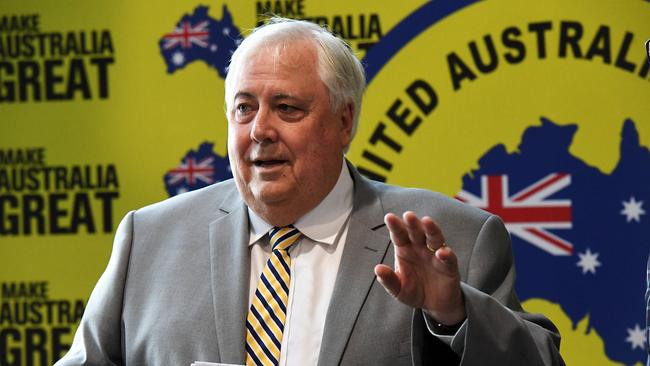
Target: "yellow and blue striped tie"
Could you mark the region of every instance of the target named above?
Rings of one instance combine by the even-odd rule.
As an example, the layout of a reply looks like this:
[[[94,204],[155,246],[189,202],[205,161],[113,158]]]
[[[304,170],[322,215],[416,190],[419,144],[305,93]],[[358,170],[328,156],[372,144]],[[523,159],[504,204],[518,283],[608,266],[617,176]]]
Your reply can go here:
[[[247,329],[246,344],[247,355],[246,360],[246,365],[253,365],[276,366],[279,362],[289,291],[291,259],[288,253],[289,247],[298,240],[301,234],[296,228],[290,226],[281,228],[275,227],[269,233],[272,252],[260,277],[257,288],[248,313],[246,325]]]

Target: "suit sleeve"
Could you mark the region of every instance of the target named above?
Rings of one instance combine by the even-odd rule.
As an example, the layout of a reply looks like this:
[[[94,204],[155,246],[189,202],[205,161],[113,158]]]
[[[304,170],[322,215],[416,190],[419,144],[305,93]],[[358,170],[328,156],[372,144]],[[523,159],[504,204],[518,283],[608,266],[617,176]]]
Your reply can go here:
[[[466,323],[452,341],[451,348],[462,357],[459,365],[527,365],[531,366],[554,365],[565,365],[559,353],[560,335],[553,323],[541,314],[531,314],[524,312],[515,293],[515,272],[510,237],[504,225],[498,217],[490,216],[484,224],[477,238],[470,260],[466,283],[461,283],[467,315]]]
[[[110,259],[108,265],[91,294],[79,326],[75,334],[71,350],[54,366],[89,365],[123,365],[122,353],[123,348],[122,325],[121,317],[122,312],[124,288],[126,279],[133,235],[133,218],[134,212],[130,212],[123,219],[117,229]]]

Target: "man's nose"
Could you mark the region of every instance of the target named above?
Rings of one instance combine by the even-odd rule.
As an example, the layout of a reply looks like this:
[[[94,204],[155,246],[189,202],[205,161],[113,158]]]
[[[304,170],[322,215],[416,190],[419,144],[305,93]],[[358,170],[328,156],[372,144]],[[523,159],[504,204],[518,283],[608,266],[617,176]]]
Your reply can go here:
[[[261,107],[258,111],[253,121],[250,133],[251,140],[261,143],[271,143],[277,141],[278,136],[278,132],[276,128],[276,121],[273,114],[269,108]]]

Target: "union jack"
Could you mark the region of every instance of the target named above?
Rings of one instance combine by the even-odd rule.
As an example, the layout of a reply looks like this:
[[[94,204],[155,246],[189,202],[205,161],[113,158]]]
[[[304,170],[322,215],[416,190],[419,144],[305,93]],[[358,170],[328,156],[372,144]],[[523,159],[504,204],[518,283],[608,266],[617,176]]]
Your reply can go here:
[[[572,213],[571,200],[563,199],[545,199],[548,197],[565,188],[571,184],[571,175],[563,173],[552,173],[510,196],[508,184],[509,180],[507,175],[482,175],[481,180],[481,197],[463,190],[456,196],[458,200],[483,209],[501,217],[510,233],[528,242],[553,255],[560,256],[567,256],[573,254],[573,245],[569,242],[550,232],[545,229],[570,229],[572,225]]]
[[[184,180],[191,187],[199,180],[207,184],[211,184],[215,181],[213,177],[215,170],[213,166],[214,158],[212,157],[205,158],[197,163],[195,157],[187,157],[179,166],[168,171],[169,177],[168,184],[175,185],[182,183]]]
[[[184,48],[191,48],[192,44],[199,46],[204,48],[208,46],[209,33],[208,28],[208,20],[199,23],[193,27],[189,21],[182,22],[180,27],[178,27],[171,33],[165,34],[163,37],[165,41],[163,48],[168,49],[176,47],[179,43]]]

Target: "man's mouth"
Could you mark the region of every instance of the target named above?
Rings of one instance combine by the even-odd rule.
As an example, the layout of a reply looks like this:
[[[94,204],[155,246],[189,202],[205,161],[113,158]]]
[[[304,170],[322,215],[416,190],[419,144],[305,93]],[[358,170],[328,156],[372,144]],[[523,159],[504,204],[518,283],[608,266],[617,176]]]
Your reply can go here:
[[[258,167],[270,167],[280,165],[286,163],[286,160],[282,160],[270,159],[267,160],[257,159],[253,161],[253,164]]]

